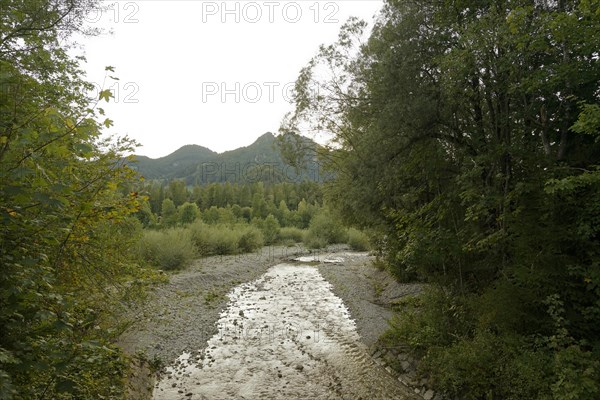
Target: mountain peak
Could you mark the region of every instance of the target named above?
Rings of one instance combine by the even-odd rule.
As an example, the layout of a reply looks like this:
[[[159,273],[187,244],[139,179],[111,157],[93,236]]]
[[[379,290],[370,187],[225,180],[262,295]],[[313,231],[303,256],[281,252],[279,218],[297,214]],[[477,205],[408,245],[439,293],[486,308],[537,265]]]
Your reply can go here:
[[[263,140],[267,139],[271,140],[271,139],[275,138],[275,136],[274,134],[270,132],[266,132],[258,138],[257,137],[257,141],[259,140]]]
[[[132,168],[136,169],[141,175],[148,179],[158,179],[162,180],[183,179],[189,184],[194,184],[235,179],[243,179],[242,171],[246,172],[249,168],[261,165],[278,165],[281,169],[285,163],[281,157],[279,149],[275,144],[276,138],[272,132],[267,132],[258,137],[251,145],[220,153],[215,152],[205,147],[193,144],[183,146],[169,155],[156,159],[152,159],[142,156],[138,157],[136,162],[132,164]]]
[[[215,152],[203,146],[198,145],[194,144],[189,144],[181,147],[172,153],[162,158],[172,158],[175,156],[184,156],[184,157],[197,155],[198,156],[202,156],[216,154]]]

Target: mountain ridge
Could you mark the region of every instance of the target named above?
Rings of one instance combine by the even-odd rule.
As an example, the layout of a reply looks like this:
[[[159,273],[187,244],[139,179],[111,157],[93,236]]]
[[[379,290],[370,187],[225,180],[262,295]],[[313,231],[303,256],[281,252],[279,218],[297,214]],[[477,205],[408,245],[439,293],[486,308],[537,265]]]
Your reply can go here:
[[[189,185],[217,182],[230,182],[304,180],[319,181],[318,174],[312,173],[303,178],[301,173],[284,161],[277,144],[277,138],[272,132],[266,132],[260,136],[250,145],[219,153],[201,145],[193,144],[185,145],[165,156],[157,158],[152,158],[141,155],[135,155],[135,161],[129,165],[146,179],[166,181],[177,179],[183,179]],[[317,165],[316,157],[307,156],[304,161],[306,170],[314,170]],[[302,138],[308,145],[316,149],[318,144],[307,138]]]
[[[265,140],[265,138],[275,138],[274,134],[270,132],[266,132],[258,137],[250,144],[246,146],[241,146],[237,148],[220,152],[216,151],[204,146],[197,144],[187,144],[182,146],[170,153],[166,155],[158,157],[152,157],[142,154],[135,154],[134,157],[139,158],[153,160],[155,161],[165,159],[172,156],[177,153],[181,153],[183,150],[192,149],[197,149],[201,151],[206,151],[212,154],[217,155],[221,155],[227,153],[233,152],[241,149],[246,148],[253,146],[257,142]]]

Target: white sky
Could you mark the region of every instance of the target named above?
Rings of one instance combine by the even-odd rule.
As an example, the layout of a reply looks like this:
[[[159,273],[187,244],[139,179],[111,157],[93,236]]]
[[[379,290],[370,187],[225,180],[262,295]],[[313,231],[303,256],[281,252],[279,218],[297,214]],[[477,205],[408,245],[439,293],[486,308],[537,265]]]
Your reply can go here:
[[[285,89],[293,84],[300,70],[317,51],[320,44],[328,44],[336,40],[339,27],[351,16],[357,16],[371,22],[373,15],[382,7],[382,0],[362,0],[325,1],[321,0],[271,1],[126,1],[122,0],[101,3],[113,9],[97,11],[87,16],[88,25],[106,28],[113,33],[81,40],[88,62],[86,69],[89,80],[101,87],[107,65],[114,66],[119,81],[106,81],[104,88],[113,88],[116,98],[108,105],[101,105],[115,124],[111,132],[132,137],[143,145],[135,152],[155,158],[167,155],[185,144],[198,144],[220,152],[251,144],[259,136],[268,131],[276,133],[284,113],[292,109]]]

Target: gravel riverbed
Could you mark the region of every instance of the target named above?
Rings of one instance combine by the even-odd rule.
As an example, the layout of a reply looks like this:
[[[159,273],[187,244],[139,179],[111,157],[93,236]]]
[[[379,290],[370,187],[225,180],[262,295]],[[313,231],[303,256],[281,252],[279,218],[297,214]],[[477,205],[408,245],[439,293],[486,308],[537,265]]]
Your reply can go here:
[[[197,260],[185,270],[170,274],[168,282],[153,289],[147,300],[131,313],[132,324],[121,337],[119,344],[130,355],[142,353],[149,360],[159,360],[165,365],[170,365],[183,353],[192,353],[206,347],[207,343],[218,331],[217,322],[229,303],[228,293],[238,285],[255,280],[268,271],[274,265],[292,260],[300,255],[309,256],[321,275],[332,285],[331,289],[335,295],[342,299],[355,323],[361,342],[372,349],[378,338],[387,328],[387,320],[392,316],[388,305],[401,296],[418,292],[420,288],[415,285],[399,285],[385,272],[372,267],[372,258],[364,254],[354,257],[343,247],[328,248],[327,252],[311,253],[301,247],[270,247],[256,253],[243,255],[210,257]],[[130,378],[131,399],[150,399],[155,379],[147,370],[135,370]]]

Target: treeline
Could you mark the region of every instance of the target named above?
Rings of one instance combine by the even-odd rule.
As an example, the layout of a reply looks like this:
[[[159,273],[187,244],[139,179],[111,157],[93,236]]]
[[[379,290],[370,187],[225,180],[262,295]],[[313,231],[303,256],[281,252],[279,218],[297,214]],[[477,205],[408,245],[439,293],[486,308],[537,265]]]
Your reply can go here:
[[[340,32],[339,41],[323,48],[301,73],[296,85],[296,113],[283,128],[293,130],[299,120],[317,124],[311,129],[332,131],[338,146],[327,158],[337,177],[328,187],[328,199],[351,223],[377,230],[390,270],[400,279],[430,282],[428,294],[406,302],[389,338],[390,345],[409,345],[421,359],[420,371],[436,388],[456,399],[600,399],[600,72],[597,49],[600,38],[600,1],[422,1],[387,0],[367,41],[359,44],[366,24],[352,19]],[[322,88],[318,97],[310,96],[314,87]],[[330,69],[330,79],[323,78]]]
[[[323,203],[322,185],[314,182],[266,184],[262,182],[247,184],[218,183],[187,188],[182,180],[174,180],[167,185],[151,184],[141,189],[141,193],[147,198],[136,215],[146,229],[138,245],[139,256],[149,264],[164,269],[181,269],[198,257],[216,255],[238,254],[256,251],[267,245],[281,245],[292,246],[302,244],[313,249],[323,248],[331,244],[348,243],[353,249],[362,251],[370,248],[369,240],[363,232],[343,226],[337,214],[331,211]]]
[[[188,187],[183,180],[173,180],[167,184],[157,183],[146,185],[138,189],[148,200],[137,215],[145,227],[166,227],[192,222],[198,217],[208,223],[229,223],[241,220],[249,223],[254,219],[263,219],[271,215],[275,216],[281,226],[293,226],[303,229],[307,228],[312,217],[323,205],[322,185],[314,182],[268,184],[261,182],[249,184],[216,183]],[[123,192],[130,192],[129,188]]]

